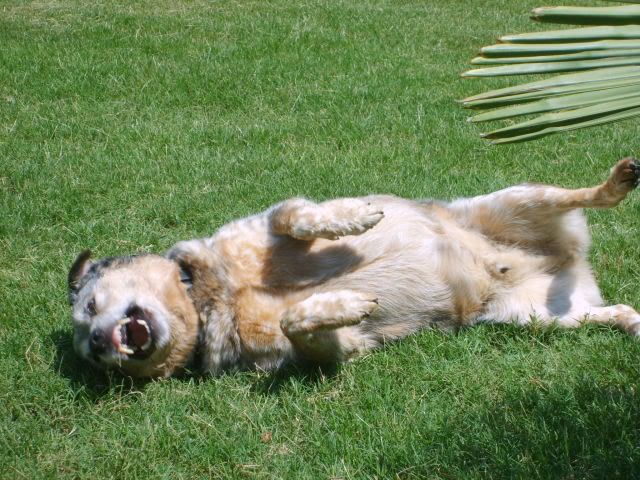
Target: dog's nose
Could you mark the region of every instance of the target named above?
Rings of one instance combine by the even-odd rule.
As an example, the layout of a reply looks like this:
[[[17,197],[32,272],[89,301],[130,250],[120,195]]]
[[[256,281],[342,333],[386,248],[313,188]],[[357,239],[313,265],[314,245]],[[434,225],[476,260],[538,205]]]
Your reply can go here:
[[[89,345],[92,353],[96,354],[100,354],[106,352],[108,345],[108,338],[104,331],[100,329],[96,329],[91,332],[89,341]]]

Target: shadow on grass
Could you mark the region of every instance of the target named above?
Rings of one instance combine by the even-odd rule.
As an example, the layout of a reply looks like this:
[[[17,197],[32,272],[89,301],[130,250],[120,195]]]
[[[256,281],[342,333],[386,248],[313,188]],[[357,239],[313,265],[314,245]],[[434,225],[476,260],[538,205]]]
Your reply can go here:
[[[285,387],[294,381],[305,386],[313,387],[322,383],[328,378],[334,377],[339,371],[339,364],[326,364],[320,365],[307,363],[300,365],[291,365],[284,367],[279,370],[260,377],[252,384],[251,391],[261,395],[276,395]]]
[[[394,457],[393,453],[382,456],[381,467],[388,472],[395,472],[397,478],[492,478],[622,479],[640,478],[640,399],[633,383],[599,384],[587,376],[573,378],[569,376],[542,387],[534,383],[513,385],[499,395],[501,400],[482,398],[469,408],[453,411],[446,421],[436,425],[424,423],[419,427],[421,440],[427,447],[410,462]]]
[[[72,334],[68,330],[60,329],[50,333],[50,338],[56,348],[56,355],[53,367],[58,374],[68,379],[71,387],[77,394],[94,401],[104,396],[115,393],[124,394],[144,391],[145,385],[154,380],[144,379],[137,379],[123,375],[115,370],[107,372],[97,369],[87,362],[78,357],[73,348],[72,341]],[[295,379],[297,383],[312,386],[322,383],[325,379],[334,376],[338,370],[338,365],[324,365],[304,364],[287,366],[275,372],[256,376],[251,388],[252,392],[263,395],[276,395],[286,385]],[[188,372],[175,378],[179,380],[202,382],[211,377],[195,372]]]
[[[502,472],[507,478],[521,478],[538,476],[542,478],[638,478],[640,455],[637,446],[640,441],[640,407],[634,389],[621,386],[602,385],[594,386],[590,381],[582,381],[570,387],[558,385],[547,391],[534,387],[509,396],[502,402],[482,414],[479,421],[486,426],[492,440],[492,445],[485,444],[480,437],[468,443],[463,455],[467,462],[483,458],[487,472]]]
[[[78,357],[73,348],[72,341],[72,335],[68,330],[60,329],[50,333],[50,338],[55,346],[56,354],[53,366],[57,373],[69,380],[71,387],[77,395],[94,401],[108,394],[117,393],[124,394],[142,391],[149,381],[125,376],[117,372],[105,372],[95,368],[85,361]]]

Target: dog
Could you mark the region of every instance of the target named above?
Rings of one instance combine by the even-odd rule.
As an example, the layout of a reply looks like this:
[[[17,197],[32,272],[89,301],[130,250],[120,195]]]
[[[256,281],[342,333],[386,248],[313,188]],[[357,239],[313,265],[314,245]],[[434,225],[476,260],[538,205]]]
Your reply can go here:
[[[590,238],[582,208],[611,208],[623,200],[640,182],[640,161],[628,157],[615,164],[606,182],[591,188],[570,189],[534,184],[516,186],[478,197],[445,202],[408,200],[392,196],[335,199],[318,204],[301,198],[287,200],[262,213],[224,225],[212,237],[179,242],[164,256],[148,254],[91,261],[89,250],[79,254],[67,277],[74,324],[74,347],[80,357],[103,369],[116,369],[133,377],[165,377],[195,370],[214,375],[236,369],[274,370],[289,362],[304,361],[330,363],[346,361],[369,350],[429,327],[453,330],[483,322],[514,322],[523,326],[536,320],[572,328],[588,322],[611,324],[633,335],[640,334],[640,315],[628,305],[605,306],[587,258]]]

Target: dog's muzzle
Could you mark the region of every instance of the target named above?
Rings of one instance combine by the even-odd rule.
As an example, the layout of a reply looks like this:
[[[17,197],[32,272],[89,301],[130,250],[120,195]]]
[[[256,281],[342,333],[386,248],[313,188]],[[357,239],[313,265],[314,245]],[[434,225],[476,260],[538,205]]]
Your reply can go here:
[[[113,351],[130,358],[137,359],[144,359],[151,355],[155,349],[154,330],[154,321],[151,313],[137,306],[133,306],[128,309],[124,317],[117,321],[113,328],[107,331],[97,328],[92,331],[89,338],[89,346],[92,354],[98,356]]]

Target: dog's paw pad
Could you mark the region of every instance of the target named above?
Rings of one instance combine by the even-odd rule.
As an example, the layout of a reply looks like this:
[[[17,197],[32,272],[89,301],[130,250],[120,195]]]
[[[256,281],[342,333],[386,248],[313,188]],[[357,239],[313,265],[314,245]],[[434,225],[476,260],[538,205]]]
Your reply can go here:
[[[613,167],[610,179],[617,186],[625,190],[631,190],[638,186],[640,182],[640,161],[632,157],[628,157],[622,160],[621,160]]]

